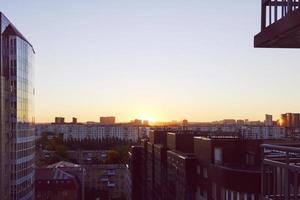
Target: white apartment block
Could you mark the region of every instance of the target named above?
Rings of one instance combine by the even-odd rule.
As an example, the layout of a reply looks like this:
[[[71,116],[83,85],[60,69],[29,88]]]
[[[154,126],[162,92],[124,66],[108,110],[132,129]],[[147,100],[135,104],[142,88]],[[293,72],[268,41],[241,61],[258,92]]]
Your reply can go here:
[[[244,126],[242,127],[241,128],[241,133],[243,137],[251,139],[280,139],[285,137],[286,136],[285,132],[285,128],[277,126]]]
[[[112,138],[129,141],[137,142],[141,134],[140,131],[139,126],[128,124],[117,124],[107,125],[95,123],[96,124],[36,124],[36,136],[39,137],[44,133],[57,134],[63,134],[64,141],[72,140],[70,139],[81,141],[86,139],[99,140],[108,138]]]
[[[249,139],[280,139],[285,137],[286,136],[286,132],[284,127],[276,126],[256,125],[189,125],[186,129],[193,131],[205,132],[209,132],[214,133],[212,132],[229,133],[237,133],[244,138]]]

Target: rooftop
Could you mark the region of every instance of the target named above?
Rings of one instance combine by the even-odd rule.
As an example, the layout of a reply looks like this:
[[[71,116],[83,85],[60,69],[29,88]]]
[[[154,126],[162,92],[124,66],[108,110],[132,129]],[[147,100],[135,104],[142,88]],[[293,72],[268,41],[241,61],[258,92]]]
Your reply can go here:
[[[76,177],[58,168],[52,168],[54,169],[46,168],[36,169],[36,176],[38,180],[70,180]]]
[[[46,166],[48,167],[46,168],[67,168],[65,167],[72,168],[76,168],[80,167],[80,165],[65,161],[61,161],[56,163]]]
[[[12,35],[16,35],[17,36],[28,43],[32,48],[35,53],[33,46],[32,45],[19,30],[14,26],[6,16],[1,12],[0,13],[1,18],[3,17],[8,21],[11,23],[7,26],[7,27],[4,32],[4,34]]]

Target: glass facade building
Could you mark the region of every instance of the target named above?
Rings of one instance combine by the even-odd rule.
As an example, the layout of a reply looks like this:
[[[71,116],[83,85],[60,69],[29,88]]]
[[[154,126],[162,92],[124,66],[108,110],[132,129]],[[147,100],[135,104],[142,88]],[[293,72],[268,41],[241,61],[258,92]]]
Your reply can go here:
[[[2,195],[1,199],[16,200],[25,200],[34,198],[34,163],[35,149],[34,120],[33,98],[34,94],[33,69],[34,50],[32,46],[26,39],[4,15],[0,12],[0,27],[1,31],[0,38],[0,51],[1,63],[0,68],[1,74],[0,89],[0,102],[1,106],[0,111],[0,167],[0,186]]]

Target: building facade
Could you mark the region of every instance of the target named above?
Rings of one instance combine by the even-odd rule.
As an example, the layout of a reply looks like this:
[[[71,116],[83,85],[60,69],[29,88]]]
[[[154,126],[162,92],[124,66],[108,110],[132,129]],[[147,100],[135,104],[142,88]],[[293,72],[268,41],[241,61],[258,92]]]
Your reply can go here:
[[[266,113],[264,122],[265,126],[272,126],[273,124],[273,116],[268,114],[267,115]]]
[[[235,124],[210,124],[212,123],[206,124],[191,124],[187,126],[185,130],[188,130],[203,133],[213,133],[211,134],[219,133],[223,134],[230,133],[234,133],[240,137],[246,139],[281,139],[285,137],[286,137],[286,129],[283,127],[275,125],[270,125],[270,121],[268,125],[263,124],[259,125],[255,124],[247,124],[239,122]],[[175,130],[179,128],[177,128],[172,129]]]
[[[281,114],[281,125],[285,127],[290,128],[300,129],[300,113],[284,113],[286,114]]]
[[[63,117],[55,117],[55,123],[57,124],[61,124],[65,123],[65,118]]]
[[[150,132],[149,140],[143,140],[139,146],[133,146],[131,152],[129,152],[129,167],[131,175],[131,182],[132,188],[131,195],[132,199],[186,200],[257,200],[260,198],[261,178],[261,156],[260,145],[264,143],[279,143],[287,144],[293,141],[284,139],[276,140],[250,138],[244,138],[237,134],[228,135],[221,132],[210,133],[196,132],[184,130],[173,132],[169,132],[169,130],[156,130]]]
[[[69,200],[82,200],[81,197],[81,186],[79,181],[77,177],[74,175],[70,173],[66,172],[59,168],[41,168],[36,170],[35,189],[36,187],[35,198],[37,200],[56,200],[60,199]]]
[[[113,116],[108,116],[106,117],[100,117],[100,123],[103,124],[115,124],[116,118]]]
[[[86,139],[96,140],[100,140],[108,138],[112,138],[129,141],[136,142],[140,137],[141,133],[139,127],[134,125],[128,124],[112,124],[108,125],[99,123],[89,124],[78,124],[80,123],[74,124],[67,123],[63,124],[36,124],[36,133],[37,137],[41,136],[44,132],[45,133],[64,134],[63,135],[64,142],[65,141],[71,140],[82,141]]]
[[[105,193],[106,195],[107,199],[111,199],[126,198],[128,190],[126,186],[128,169],[127,169],[126,165],[118,164],[88,164],[83,166],[86,170],[85,181],[86,199],[93,199],[99,197],[102,199],[101,194]],[[99,191],[99,196],[95,195]],[[93,193],[94,190],[94,195]]]
[[[194,153],[198,160],[196,178],[197,176],[195,199],[210,199],[215,200],[219,199],[228,200],[235,200],[239,199],[252,200],[258,200],[260,196],[260,166],[261,162],[260,157],[260,145],[265,141],[261,140],[244,140],[233,138],[214,138],[194,137],[194,147],[195,145]]]
[[[8,19],[0,12],[0,57],[1,61],[0,68],[0,114],[0,155],[0,173],[1,199],[25,199],[33,199],[34,195],[34,147],[35,147],[33,98],[35,94],[33,80],[33,61],[35,52],[32,46]]]

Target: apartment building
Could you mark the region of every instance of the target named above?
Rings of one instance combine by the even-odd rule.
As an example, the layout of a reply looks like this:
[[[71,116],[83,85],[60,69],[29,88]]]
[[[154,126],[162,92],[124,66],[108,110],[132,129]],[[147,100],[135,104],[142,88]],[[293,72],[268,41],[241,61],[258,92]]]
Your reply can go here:
[[[130,157],[129,167],[132,179],[132,188],[131,195],[133,199],[164,199],[169,200],[173,199],[188,200],[216,200],[220,199],[225,200],[258,200],[260,196],[261,180],[261,158],[260,145],[264,143],[288,143],[291,141],[281,140],[257,139],[243,138],[236,134],[210,133],[199,133],[191,131],[184,131],[172,132],[162,130],[150,131],[149,140],[143,140],[141,145],[132,147],[132,151],[129,153]]]
[[[84,124],[76,123],[78,124],[66,123],[58,124],[55,123],[51,124],[36,124],[36,136],[39,137],[44,133],[51,134],[62,134],[64,141],[74,140],[78,141],[82,141],[86,139],[95,140],[100,140],[108,138],[111,138],[123,140],[137,142],[139,138],[141,138],[144,133],[139,127],[134,125],[128,124],[104,124],[98,123],[88,124]]]
[[[35,198],[37,200],[46,200],[44,199],[51,200],[63,199],[66,200],[81,200],[81,187],[80,183],[77,178],[77,177],[72,174],[68,173],[64,171],[59,168],[41,168],[36,170],[35,189],[36,187]]]

